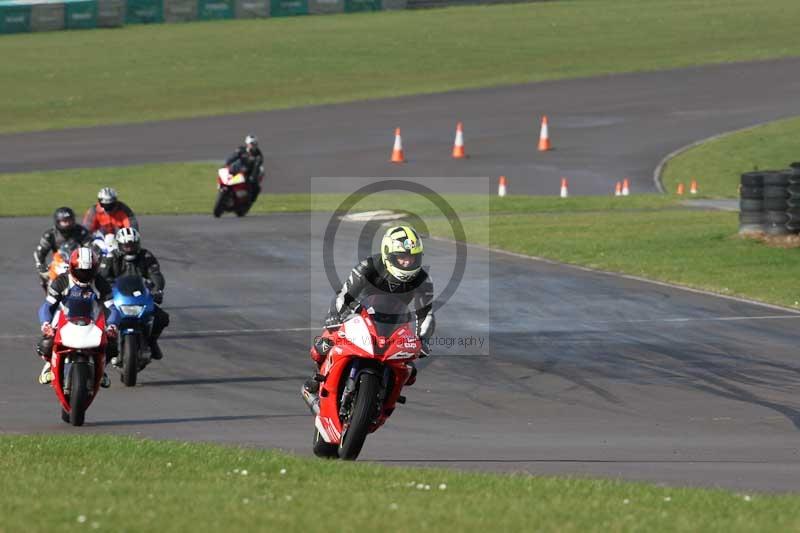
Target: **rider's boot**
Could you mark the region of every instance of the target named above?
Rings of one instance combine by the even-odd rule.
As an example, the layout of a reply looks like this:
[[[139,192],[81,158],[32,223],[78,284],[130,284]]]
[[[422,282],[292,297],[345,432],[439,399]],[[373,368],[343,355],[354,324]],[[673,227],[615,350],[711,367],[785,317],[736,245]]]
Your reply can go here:
[[[417,369],[414,363],[413,362],[409,362],[405,364],[409,367],[410,367],[411,373],[407,379],[405,383],[405,386],[412,386],[416,381],[417,373]]]
[[[157,360],[161,360],[163,357],[163,353],[158,345],[157,338],[149,338],[149,344],[151,355],[151,359]]]
[[[44,385],[49,384],[53,380],[54,376],[51,370],[51,365],[50,361],[46,361],[44,366],[38,378],[38,382]]]

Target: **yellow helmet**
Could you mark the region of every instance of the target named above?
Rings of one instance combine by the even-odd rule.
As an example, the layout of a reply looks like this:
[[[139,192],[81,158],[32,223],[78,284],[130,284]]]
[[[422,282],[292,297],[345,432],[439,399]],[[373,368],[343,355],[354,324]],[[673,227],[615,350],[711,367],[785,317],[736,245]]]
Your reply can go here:
[[[383,263],[388,272],[397,279],[404,282],[409,281],[416,277],[422,267],[423,245],[417,232],[411,226],[395,226],[387,230],[381,242],[381,254]]]

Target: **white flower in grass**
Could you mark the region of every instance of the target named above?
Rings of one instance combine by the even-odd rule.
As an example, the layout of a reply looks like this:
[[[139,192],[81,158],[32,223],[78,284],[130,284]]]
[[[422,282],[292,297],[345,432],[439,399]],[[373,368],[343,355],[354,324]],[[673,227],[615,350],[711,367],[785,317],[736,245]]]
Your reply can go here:
[[[77,518],[77,522],[80,523],[85,523],[87,518],[86,517],[85,515],[79,515]]]
[[[439,490],[445,490],[447,489],[447,485],[444,483],[442,483],[438,486]]]
[[[287,473],[287,469],[285,468],[281,468],[280,473],[281,475],[285,475]]]
[[[169,469],[170,468],[173,466],[171,462],[167,462],[166,465]]]
[[[248,471],[245,469],[246,470],[241,470],[241,472],[240,472],[242,476],[246,476],[248,475]]]
[[[389,509],[392,510],[397,510],[399,507],[397,503],[392,503],[389,505]]]
[[[416,483],[415,481],[412,481],[408,483],[405,485],[408,487],[415,487]]]
[[[286,501],[292,501],[293,497],[292,495],[286,495],[285,497]]]
[[[421,490],[425,489],[424,488],[424,484],[420,484],[422,483],[416,485],[416,489]]]
[[[246,505],[250,503],[250,500],[248,498],[244,498],[242,501],[242,503]]]
[[[623,502],[624,505],[628,505],[630,502],[630,500],[628,499],[624,499]]]
[[[666,502],[670,502],[671,501],[671,497],[667,496],[662,499]]]
[[[233,470],[233,473],[238,474],[240,471],[241,470],[237,468]]]
[[[752,500],[751,496],[749,495],[744,495],[743,497],[744,501],[749,502]]]
[[[427,484],[425,485],[424,486],[424,490],[428,491],[431,490],[431,486]]]
[[[94,529],[98,529],[100,525],[98,522],[94,521],[91,523],[91,527]]]

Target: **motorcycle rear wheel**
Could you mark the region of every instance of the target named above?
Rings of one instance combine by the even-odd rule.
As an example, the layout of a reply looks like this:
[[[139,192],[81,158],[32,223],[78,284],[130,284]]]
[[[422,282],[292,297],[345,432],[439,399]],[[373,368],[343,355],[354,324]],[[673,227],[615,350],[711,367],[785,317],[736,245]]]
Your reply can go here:
[[[322,437],[318,429],[315,426],[313,442],[313,451],[314,455],[321,458],[332,459],[338,458],[338,445],[327,443]]]
[[[83,426],[85,418],[85,412],[88,406],[89,400],[89,382],[92,378],[89,365],[85,363],[73,363],[71,368],[70,409],[69,417],[70,423],[74,426]]]
[[[122,353],[123,361],[122,381],[125,386],[132,387],[136,385],[137,379],[139,353],[140,349],[139,344],[139,339],[136,335],[125,336],[122,343],[123,347]]]
[[[363,446],[375,413],[378,394],[380,386],[379,379],[376,375],[369,373],[362,373],[359,379],[359,384],[350,418],[349,425],[343,435],[338,450],[339,457],[344,460],[356,460]]]

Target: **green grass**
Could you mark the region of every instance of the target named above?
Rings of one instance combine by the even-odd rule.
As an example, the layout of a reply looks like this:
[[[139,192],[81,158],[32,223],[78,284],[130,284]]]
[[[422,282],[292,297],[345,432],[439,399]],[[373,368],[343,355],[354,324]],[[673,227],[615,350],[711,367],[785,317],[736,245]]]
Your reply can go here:
[[[116,188],[120,198],[138,214],[186,214],[195,213],[210,214],[216,194],[216,165],[212,163],[173,163],[94,169],[79,169],[13,174],[0,174],[0,216],[49,216],[58,206],[67,205],[82,213],[95,202],[96,194],[101,187],[108,186]],[[553,198],[539,197],[511,196],[504,199],[493,197],[487,201],[485,197],[467,194],[447,196],[448,200],[459,214],[488,214],[489,208],[494,212],[521,212],[562,210],[621,209],[671,205],[675,200],[662,198],[630,197],[623,203],[612,197],[596,197],[574,198],[553,202]],[[340,194],[321,195],[293,194],[273,195],[263,194],[253,208],[251,213],[314,211],[333,211],[348,195]],[[370,197],[357,205],[360,210],[403,207],[421,215],[437,215],[440,211],[424,198],[393,194]]]
[[[636,195],[624,198],[606,197],[552,197],[452,195],[444,197],[462,220],[469,241],[503,249],[611,271],[616,271],[797,308],[800,294],[792,288],[800,274],[800,250],[772,248],[758,242],[737,237],[737,213],[678,208],[675,198],[658,195]],[[0,216],[49,215],[60,205],[71,205],[79,214],[91,205],[100,187],[112,185],[137,214],[209,214],[216,194],[213,163],[178,163],[102,169],[82,169],[23,174],[0,174],[0,189],[7,191],[0,199]],[[441,213],[428,199],[404,194],[387,194],[368,197],[357,204],[354,211],[399,207],[424,217],[432,233],[452,238],[450,226],[440,218]],[[252,213],[321,211],[331,212],[340,205],[347,195],[262,195]]]
[[[0,104],[0,131],[6,132],[240,112],[421,93],[631,71],[654,70],[704,64],[800,55],[800,40],[793,38],[800,15],[800,4],[795,0],[637,0],[577,0],[497,6],[205,23],[130,26],[121,29],[0,36],[0,71],[4,80]]]
[[[278,452],[106,436],[28,436],[0,438],[0,517],[0,532],[73,531],[105,530],[177,532],[188,531],[480,531],[540,531],[544,532],[625,531],[698,531],[717,532],[787,531],[800,529],[800,501],[796,495],[745,495],[719,490],[664,488],[643,484],[601,480],[479,474],[430,469],[400,469],[361,463],[347,463],[300,458]]]
[[[684,209],[654,209],[631,212],[567,212],[552,214],[505,215],[464,219],[466,232],[474,242],[523,254],[544,257],[568,263],[644,277],[796,308],[800,307],[800,293],[796,288],[796,280],[800,275],[800,249],[785,249],[769,247],[758,241],[737,237],[738,220],[735,212],[703,211]],[[447,227],[440,222],[429,225],[434,234],[447,231]]]
[[[674,195],[679,182],[683,182],[687,189],[692,178],[697,178],[699,189],[699,196],[711,198],[738,198],[738,188],[741,173],[754,170],[783,169],[793,162],[800,161],[800,118],[792,118],[730,134],[699,145],[684,152],[669,161],[664,171],[662,179],[667,192]]]

